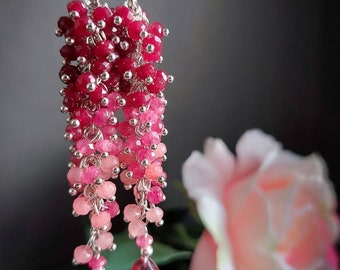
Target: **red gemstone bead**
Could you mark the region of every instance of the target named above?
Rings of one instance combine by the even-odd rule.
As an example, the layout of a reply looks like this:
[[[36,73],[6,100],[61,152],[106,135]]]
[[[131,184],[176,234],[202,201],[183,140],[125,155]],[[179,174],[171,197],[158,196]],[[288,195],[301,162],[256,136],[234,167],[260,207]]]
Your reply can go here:
[[[151,23],[148,27],[148,31],[149,33],[159,37],[162,38],[164,36],[163,33],[163,29],[164,29],[161,23],[157,22],[153,22],[155,23]]]
[[[79,44],[75,47],[75,53],[77,57],[85,57],[86,59],[90,59],[91,53],[91,48],[84,42],[83,42]]]
[[[118,60],[116,65],[118,72],[122,75],[127,71],[135,72],[136,68],[137,65],[135,60],[133,58],[129,57],[125,57]]]
[[[165,89],[168,78],[165,72],[158,70],[156,74],[153,77],[153,83],[147,86],[147,89],[152,93],[156,94],[164,90]]]
[[[79,92],[66,92],[66,94],[63,101],[63,105],[64,105],[68,108],[69,112],[72,112],[81,106],[82,102],[85,98],[86,96],[83,94]]]
[[[76,60],[75,50],[74,46],[66,45],[65,45],[60,49],[60,53],[63,58],[67,60],[72,61]]]
[[[92,62],[91,71],[94,73],[92,74],[98,75],[102,74],[104,72],[110,72],[112,66],[111,63],[103,59],[99,59],[97,60]]]
[[[102,6],[96,8],[93,13],[93,19],[95,23],[98,23],[98,21],[106,21],[112,17],[113,13],[110,8]]]
[[[133,40],[138,41],[142,38],[141,35],[142,31],[144,31],[146,30],[146,26],[144,22],[142,21],[135,21],[131,23],[128,28],[128,33],[129,37]]]
[[[123,137],[127,137],[133,134],[134,134],[135,130],[135,128],[134,127],[130,125],[128,121],[124,121],[124,122],[119,123],[118,128],[119,131]]]
[[[82,138],[83,132],[84,131],[80,128],[75,128],[70,125],[67,125],[65,130],[66,132],[71,134],[72,136],[72,141],[76,141]]]
[[[79,120],[81,127],[89,126],[92,122],[92,116],[91,112],[86,109],[81,108],[81,109],[76,110],[72,115],[73,118]]]
[[[60,17],[60,19],[58,21],[58,28],[64,32],[70,28],[72,28],[74,24],[74,23],[69,17],[63,16],[64,17]]]
[[[99,103],[108,93],[107,89],[102,85],[98,85],[95,91],[91,92],[89,95],[90,100],[94,103]]]
[[[86,6],[83,2],[78,0],[75,0],[68,3],[67,6],[68,13],[70,13],[74,11],[78,13],[81,16],[83,16],[87,14],[87,8]]]
[[[83,92],[84,93],[89,93],[89,89],[88,88],[89,84],[96,84],[96,79],[94,75],[90,72],[87,72],[80,74],[77,79],[75,83],[75,85],[79,91]]]
[[[148,201],[153,204],[158,204],[164,200],[164,194],[161,188],[162,187],[157,186],[153,186],[148,193],[147,196]]]
[[[137,75],[139,79],[144,80],[148,77],[153,77],[156,72],[156,70],[155,66],[149,63],[139,67],[137,71]]]
[[[93,23],[92,19],[86,16],[85,16],[78,19],[74,22],[74,27],[75,35],[81,38],[87,37],[93,34],[93,30],[88,29],[88,25],[93,24]]]
[[[100,42],[94,47],[94,55],[99,58],[103,58],[108,56],[109,54],[114,52],[115,48],[115,46],[113,42],[109,40],[105,40]]]
[[[113,90],[113,88],[117,87],[119,85],[120,77],[120,76],[116,71],[111,69],[110,76],[109,78],[105,83],[109,89],[109,90]]]
[[[117,7],[116,7],[113,13],[114,18],[116,17],[120,17],[121,19],[121,23],[118,25],[117,26],[121,27],[125,27],[129,25],[133,20],[134,18],[133,14],[130,10],[130,9],[125,6],[119,6]]]
[[[141,164],[138,162],[133,162],[131,163],[130,163],[128,167],[128,171],[131,171],[133,174],[133,178],[139,179],[143,177],[145,172],[145,167]]]
[[[150,35],[144,39],[143,42],[143,57],[145,61],[149,62],[153,62],[158,61],[161,55],[162,46],[162,42],[160,38],[158,36],[152,35]]]
[[[64,82],[68,84],[75,81],[79,73],[78,68],[72,65],[66,64],[61,69],[59,73],[60,78],[62,78],[63,75],[67,75],[69,76],[69,80]]]
[[[135,92],[137,93],[130,94],[127,98],[127,104],[134,107],[139,107],[145,105],[147,105],[150,100],[150,95],[149,95],[144,92]]]
[[[142,257],[138,259],[132,267],[132,269],[130,270],[159,270],[158,266],[156,264],[151,258],[146,257]]]

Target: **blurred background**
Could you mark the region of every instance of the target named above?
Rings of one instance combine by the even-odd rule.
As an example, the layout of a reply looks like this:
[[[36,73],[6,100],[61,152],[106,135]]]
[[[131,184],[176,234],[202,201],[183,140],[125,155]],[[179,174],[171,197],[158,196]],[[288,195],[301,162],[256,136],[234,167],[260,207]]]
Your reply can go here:
[[[315,0],[139,0],[142,7],[147,10],[151,21],[160,21],[170,29],[170,36],[164,40],[164,62],[161,68],[175,76],[175,83],[169,86],[166,92],[168,103],[165,121],[169,134],[165,139],[169,151],[165,167],[168,173],[167,201],[163,205],[165,209],[186,208],[186,198],[172,183],[181,179],[181,165],[194,149],[201,149],[204,139],[210,136],[222,138],[233,151],[238,138],[248,129],[257,127],[275,136],[287,148],[304,155],[314,152],[321,154],[328,164],[329,175],[339,194],[340,165],[339,93],[340,80],[340,39],[339,8],[336,1]],[[66,179],[69,145],[63,138],[66,117],[58,112],[62,101],[58,90],[63,86],[57,75],[61,66],[59,51],[64,41],[55,37],[54,32],[58,18],[66,13],[66,0],[53,1],[39,0],[12,0],[0,2],[0,78],[1,82],[0,111],[0,201],[0,264],[2,269],[12,270],[69,269],[73,248],[84,241],[81,221],[72,217],[71,212],[72,198],[67,194],[68,185]],[[109,1],[110,6],[121,5],[123,1]]]

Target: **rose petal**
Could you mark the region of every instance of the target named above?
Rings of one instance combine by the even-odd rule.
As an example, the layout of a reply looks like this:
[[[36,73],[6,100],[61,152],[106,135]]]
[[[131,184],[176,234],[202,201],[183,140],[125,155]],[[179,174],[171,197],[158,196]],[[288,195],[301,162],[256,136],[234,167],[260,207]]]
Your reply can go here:
[[[268,158],[270,153],[273,155],[275,155],[281,147],[281,146],[273,137],[268,135],[257,129],[256,129],[245,132],[242,136],[238,142],[236,146],[237,159],[236,168],[236,178],[240,178],[253,173],[259,168],[265,158]]]
[[[192,270],[203,270],[212,269],[210,270],[216,269],[216,256],[217,246],[213,238],[209,232],[205,231],[202,235],[196,247],[191,261],[190,268]]]

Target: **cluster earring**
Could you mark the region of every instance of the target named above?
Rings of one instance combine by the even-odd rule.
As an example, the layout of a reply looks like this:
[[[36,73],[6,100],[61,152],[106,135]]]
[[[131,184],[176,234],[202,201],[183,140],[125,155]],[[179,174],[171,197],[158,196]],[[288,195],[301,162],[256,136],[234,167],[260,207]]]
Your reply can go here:
[[[132,267],[133,270],[150,269],[159,269],[151,258],[153,238],[148,232],[147,225],[154,222],[157,226],[163,225],[163,211],[157,205],[166,199],[162,190],[166,185],[167,176],[162,167],[162,162],[166,160],[167,147],[161,141],[163,136],[167,135],[163,120],[166,102],[163,92],[167,84],[173,82],[173,77],[158,69],[157,64],[162,63],[162,38],[168,35],[168,30],[158,22],[150,23],[146,14],[135,0],[128,0],[121,6],[110,8],[106,3],[102,5],[98,0],[73,0],[67,4],[68,16],[64,16],[59,19],[56,35],[65,38],[65,44],[59,51],[64,61],[58,76],[66,85],[60,92],[63,97],[62,113],[68,114],[65,138],[72,143],[70,147],[71,154],[67,178],[70,186],[69,193],[76,198],[73,203],[73,216],[89,215],[91,225],[89,242],[75,248],[73,264],[87,264],[92,270],[105,270],[106,258],[101,255],[102,250],[115,250],[114,237],[110,231],[112,224],[110,220],[120,214],[120,208],[116,200],[116,185],[119,178],[127,190],[133,191],[135,202],[124,207],[124,219],[128,224],[129,234],[141,251],[141,256]]]

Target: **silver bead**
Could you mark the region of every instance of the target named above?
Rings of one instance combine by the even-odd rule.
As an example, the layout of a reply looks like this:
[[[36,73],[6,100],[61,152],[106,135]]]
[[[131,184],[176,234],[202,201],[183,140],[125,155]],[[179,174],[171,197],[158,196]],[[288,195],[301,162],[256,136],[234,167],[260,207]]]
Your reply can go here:
[[[132,126],[136,126],[138,124],[138,120],[134,118],[133,118],[129,120],[129,124]]]
[[[73,20],[74,20],[79,17],[80,17],[80,16],[79,12],[75,11],[72,11],[69,13],[69,17]]]
[[[64,134],[64,138],[68,141],[72,141],[73,137],[73,135],[72,134],[67,132],[67,133]]]
[[[151,144],[150,148],[153,150],[156,150],[158,146],[157,144]]]
[[[91,92],[95,91],[96,87],[96,84],[94,83],[89,83],[86,85],[86,89],[90,92]]]
[[[124,153],[126,154],[130,154],[131,153],[131,149],[127,147],[124,148]]]
[[[69,37],[66,37],[65,39],[65,43],[68,45],[73,45],[75,42],[75,40]]]
[[[149,121],[145,123],[145,127],[149,129],[150,128],[152,127],[152,122]]]
[[[148,32],[144,30],[143,29],[140,33],[140,37],[143,39],[147,37],[148,36]]]
[[[120,37],[118,36],[114,36],[112,39],[113,43],[117,45],[118,44],[120,43]]]
[[[97,179],[93,182],[97,185],[102,185],[104,182],[104,180],[100,178]]]
[[[119,16],[115,16],[113,21],[115,25],[119,26],[120,24],[121,26],[122,21],[123,21],[121,17]]]
[[[78,151],[76,151],[73,153],[76,158],[79,159],[83,158],[83,154],[80,152]]]
[[[165,155],[163,155],[162,160],[164,163],[167,159],[167,156]]]
[[[163,31],[163,36],[166,37],[168,36],[170,32],[168,28],[164,28]]]
[[[73,258],[72,263],[75,267],[76,266],[80,264],[74,259]]]
[[[85,57],[80,56],[76,58],[78,59],[77,60],[78,64],[85,64],[87,60],[86,59]]]
[[[79,127],[80,125],[80,121],[77,119],[73,119],[70,121],[70,125],[75,128]]]
[[[109,102],[108,97],[107,99],[106,97],[102,99],[100,103],[101,103],[101,105],[105,107],[106,106],[107,106]]]
[[[143,113],[147,111],[147,107],[145,106],[141,106],[140,108],[139,106],[139,110],[142,114]]]
[[[141,164],[145,167],[149,166],[150,164],[148,160],[146,159],[145,159],[141,161]]]
[[[74,185],[73,183],[73,188],[78,191],[79,190],[83,187],[82,186],[80,183],[75,183]]]
[[[106,72],[104,72],[101,74],[100,75],[101,80],[103,81],[107,81],[110,77],[109,73],[105,71]]]
[[[157,95],[157,97],[162,99],[163,97],[164,99],[164,95],[163,92],[159,92]]]
[[[110,62],[114,62],[119,56],[118,55],[114,53],[110,53],[107,57],[107,60]]]
[[[78,195],[76,194],[78,193],[74,188],[70,188],[68,191],[68,193],[72,196]]]
[[[89,32],[94,32],[96,27],[95,25],[96,24],[90,23],[86,25],[86,30]]]
[[[167,79],[168,83],[173,83],[174,81],[174,76],[170,75],[168,75],[168,81]]]
[[[120,168],[118,167],[114,167],[112,170],[112,174],[114,174],[118,175],[120,171]]]
[[[118,121],[117,117],[113,116],[111,118],[110,116],[109,123],[111,125],[115,125],[119,122]]]
[[[121,43],[120,41],[120,46],[122,50],[128,50],[129,47],[129,43],[126,41],[122,41]]]
[[[159,227],[163,225],[164,225],[164,220],[162,219],[158,222],[154,224],[158,227]]]
[[[168,101],[164,99],[163,103],[165,107],[166,105],[167,107]]]
[[[146,78],[145,81],[146,84],[149,85],[153,83],[153,78],[150,76]]]
[[[79,215],[74,211],[72,211],[72,215],[75,217],[79,217]]]
[[[63,36],[63,34],[62,30],[58,28],[58,29],[55,30],[55,34],[58,38],[59,37]]]
[[[67,83],[70,79],[69,75],[65,74],[64,73],[61,77],[61,80],[65,83]]]
[[[133,177],[133,175],[132,171],[127,171],[126,173],[126,177],[131,178]]]
[[[127,71],[123,74],[123,78],[126,80],[131,80],[133,76],[133,73],[131,71]]]
[[[148,246],[147,248],[143,249],[141,249],[141,255],[146,257],[150,257],[153,253],[153,249],[152,246]]]
[[[109,154],[108,152],[104,152],[101,154],[101,158],[107,158]]]
[[[69,111],[67,106],[64,105],[60,107],[60,111],[65,114],[65,113],[69,113],[67,112]]]
[[[148,44],[145,49],[146,49],[146,52],[149,53],[153,53],[155,49],[155,46],[152,44]]]
[[[167,136],[168,134],[168,130],[165,128],[163,128],[162,132],[162,136]]]
[[[113,134],[110,136],[113,141],[116,141],[118,139],[118,135],[117,134]]]
[[[104,20],[101,20],[97,22],[97,25],[99,29],[101,29],[105,28],[106,24]]]
[[[126,104],[126,100],[123,98],[119,98],[118,100],[118,104],[121,106],[125,106]]]
[[[163,61],[163,57],[161,55],[159,59],[157,62],[158,63],[160,63],[160,65]]]
[[[132,189],[132,185],[124,185],[124,189],[127,190],[128,190]]]
[[[64,88],[62,88],[59,92],[60,95],[64,97],[65,95],[65,93],[66,89]]]
[[[67,166],[69,167],[67,168],[71,168],[76,166],[75,165],[73,162],[69,162]]]

